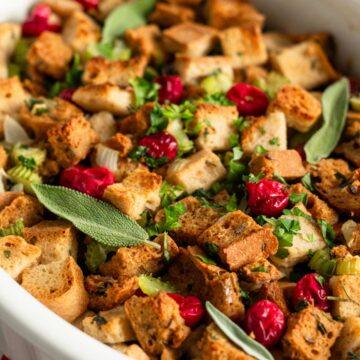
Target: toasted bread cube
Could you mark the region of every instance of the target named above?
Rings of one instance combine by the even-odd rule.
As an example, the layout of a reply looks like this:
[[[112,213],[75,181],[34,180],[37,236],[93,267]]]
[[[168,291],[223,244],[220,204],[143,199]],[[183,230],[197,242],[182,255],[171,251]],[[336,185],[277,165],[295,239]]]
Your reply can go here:
[[[290,359],[303,360],[310,360],[315,358],[321,360],[327,360],[330,356],[330,349],[339,335],[343,325],[339,322],[332,320],[328,314],[311,305],[300,312],[291,314],[288,320],[287,330],[282,340],[284,355]]]
[[[8,160],[8,155],[6,151],[3,146],[0,146],[0,168],[5,168]]]
[[[38,264],[41,254],[41,249],[33,245],[27,243],[22,237],[16,236],[7,236],[0,238],[0,267],[8,273],[14,280],[19,280],[22,273],[25,269],[33,266]]]
[[[101,33],[100,28],[93,19],[81,11],[77,11],[67,18],[64,24],[62,34],[64,40],[66,44],[72,48],[74,52],[83,55],[85,55],[88,45],[95,43],[99,41],[101,37]]]
[[[88,296],[84,286],[84,280],[82,272],[80,268],[73,257],[69,256],[65,261],[55,262],[49,264],[36,266],[30,269],[26,269],[23,273],[21,285],[36,298],[51,310],[66,320],[72,322],[86,310],[88,303]]]
[[[56,261],[64,261],[69,255],[75,258],[76,260],[78,247],[76,236],[76,230],[72,224],[64,220],[57,220],[53,221],[43,221],[33,226],[34,227],[25,228],[23,232],[23,237],[29,242],[39,247],[42,251],[42,255],[40,261],[41,264],[47,264]]]
[[[280,150],[270,151],[263,155],[254,155],[250,163],[250,169],[251,173],[256,174],[262,173],[266,176],[279,175],[285,179],[292,180],[299,178],[305,175],[306,171],[302,164],[302,159],[299,153],[295,150],[291,149],[292,150]]]
[[[123,306],[119,306],[107,311],[102,311],[98,314],[94,316],[89,316],[83,319],[82,324],[84,332],[102,342],[108,344],[113,344],[135,340],[135,335],[132,329],[129,321],[127,317]]]
[[[236,69],[244,68],[250,65],[260,65],[265,63],[268,57],[264,40],[262,36],[260,25],[250,25],[252,26],[236,27],[232,27],[222,31],[220,35],[222,49],[224,54],[232,58],[233,67]]]
[[[255,283],[264,283],[281,279],[285,275],[281,272],[272,264],[266,259],[259,259],[240,268],[239,272],[241,279],[242,279],[248,282]]]
[[[13,200],[14,200],[18,197],[25,194],[22,192],[17,192],[8,191],[4,192],[1,192],[0,195],[0,212],[6,207],[10,205]]]
[[[166,180],[173,184],[181,185],[187,193],[191,194],[196,190],[201,188],[208,190],[214,183],[223,179],[226,174],[226,170],[218,156],[209,149],[204,149],[184,159],[175,160],[169,167],[167,173]]]
[[[278,246],[277,238],[273,235],[271,229],[267,228],[263,228],[257,224],[251,217],[239,210],[227,214],[220,219],[213,225],[203,232],[198,239],[198,243],[204,246],[211,244],[219,249],[219,256],[223,263],[232,271],[237,270],[241,267],[254,261],[261,258],[266,258],[276,253]]]
[[[291,34],[291,39],[296,42],[299,43],[306,41],[312,41],[320,45],[325,52],[330,57],[334,55],[334,49],[335,45],[333,36],[331,33],[327,32],[323,32],[319,31],[321,32],[309,32],[292,35]]]
[[[290,84],[282,87],[270,105],[268,111],[270,113],[278,111],[282,111],[285,115],[288,126],[304,133],[309,131],[319,118],[322,112],[322,107],[320,101],[318,100],[312,95],[297,85]]]
[[[180,347],[191,331],[185,324],[184,320],[181,316],[179,310],[179,305],[169,296],[166,293],[162,292],[154,296],[144,297],[134,296],[125,302],[125,311],[136,335],[137,339],[144,350],[151,355],[159,355],[167,346],[175,349]]]
[[[146,56],[140,56],[124,61],[111,61],[104,58],[97,57],[93,58],[86,63],[83,76],[83,82],[87,85],[96,85],[111,84],[125,87],[130,85],[130,81],[143,76],[148,60]]]
[[[181,23],[170,28],[164,31],[163,36],[164,43],[167,50],[174,53],[181,53],[190,56],[202,56],[207,54],[212,49],[216,42],[217,38],[217,31],[210,27],[196,23]]]
[[[168,0],[166,1],[171,4],[184,5],[182,6],[196,7],[201,4],[201,1],[203,0]]]
[[[212,74],[217,71],[220,71],[226,76],[230,79],[233,79],[234,75],[231,58],[223,56],[212,56],[192,57],[180,54],[176,56],[175,67],[179,73],[182,79],[185,84],[195,84],[199,79],[207,76]]]
[[[132,134],[138,136],[144,135],[150,126],[150,114],[154,108],[154,103],[147,103],[135,112],[126,117],[120,121],[117,122],[118,131],[124,134]]]
[[[260,299],[270,301],[278,305],[283,312],[286,317],[290,314],[285,297],[284,289],[279,285],[283,282],[273,281],[271,281],[271,282],[263,284],[260,290],[260,294],[259,295]]]
[[[354,354],[354,359],[360,356],[360,317],[351,317],[347,318],[341,331],[340,335],[337,339],[333,348],[332,349],[332,359],[341,360],[348,360],[352,358],[350,354]]]
[[[194,115],[194,119],[192,123],[194,127],[199,126],[201,129],[195,142],[198,149],[209,149],[213,151],[225,151],[231,149],[230,138],[237,133],[234,126],[234,122],[238,117],[238,112],[236,106],[222,106],[210,104],[200,104],[197,109]]]
[[[10,201],[5,207],[1,209],[0,214],[0,228],[5,228],[16,223],[17,220],[22,220],[25,226],[32,226],[41,221],[44,211],[43,207],[35,197],[29,195],[25,195],[21,193],[21,194],[10,200]]]
[[[266,116],[255,118],[247,128],[241,133],[241,145],[245,154],[249,156],[254,152],[257,146],[262,146],[269,151],[274,150],[287,150],[287,129],[285,115],[281,112],[275,112]]]
[[[83,10],[83,8],[81,4],[76,2],[72,0],[42,0],[42,3],[44,3],[50,7],[52,11],[61,17],[66,17],[64,18],[71,16],[73,13],[78,12]]]
[[[337,154],[343,154],[344,158],[354,164],[357,168],[360,167],[360,154],[358,150],[360,146],[360,139],[359,137],[355,137],[355,139],[350,141],[341,143],[335,150]]]
[[[162,181],[162,177],[147,170],[140,169],[131,174],[120,183],[116,183],[107,187],[104,193],[103,198],[113,204],[114,206],[127,215],[135,219],[139,219],[142,212],[146,209],[155,210],[160,204],[160,194],[159,196]]]
[[[348,220],[342,225],[341,230],[346,242],[347,247],[348,247],[352,254],[360,254],[360,224],[358,224],[352,220]]]
[[[130,358],[132,359],[139,360],[151,360],[150,358],[139,345],[135,344],[130,344],[130,345],[122,343],[120,344],[116,344],[112,346],[113,349],[120,352],[121,354],[126,355]]]
[[[21,35],[21,28],[20,24],[12,23],[2,23],[0,26],[0,80],[8,79],[8,61],[14,51],[18,41]]]
[[[122,89],[115,85],[107,84],[101,85],[88,85],[77,89],[73,95],[72,100],[78,105],[86,111],[94,113],[104,111],[110,112],[115,115],[128,115],[134,100],[134,93],[131,91],[126,89]]]
[[[191,22],[195,20],[195,11],[190,8],[173,4],[161,3],[157,3],[153,12],[149,15],[149,20],[163,27],[169,27],[175,25],[179,23],[187,22]]]
[[[83,117],[76,117],[63,124],[60,124],[53,127],[48,131],[48,140],[52,148],[55,158],[60,165],[65,168],[75,165],[86,158],[91,148],[98,140],[98,135],[91,127],[89,122]]]
[[[116,132],[116,123],[114,117],[110,112],[105,111],[101,111],[91,116],[89,120],[90,123],[92,128],[98,133],[100,140],[100,142],[103,142],[107,140],[113,136]]]
[[[307,41],[271,54],[270,58],[273,68],[281,73],[292,82],[291,83],[298,85],[308,90],[324,85],[336,79],[338,76],[320,45],[312,41]]]
[[[33,66],[38,72],[52,77],[56,79],[60,79],[64,78],[69,68],[69,66],[72,56],[72,50],[63,40],[61,36],[55,33],[46,31],[41,34],[31,46],[27,54],[28,65]]]
[[[110,148],[115,150],[119,152],[119,157],[124,158],[126,157],[133,148],[133,144],[131,138],[128,136],[121,133],[116,133],[116,134],[105,141],[104,145]]]
[[[360,280],[360,275],[340,275],[331,277],[329,284],[332,291],[334,297],[342,299],[344,301],[334,301],[332,305],[332,312],[333,316],[337,316],[344,319],[355,316],[360,318],[360,290],[359,286]]]
[[[225,29],[229,27],[236,26],[249,25],[254,24],[262,26],[265,20],[265,16],[256,10],[255,7],[249,4],[245,1],[233,0],[209,0],[207,3],[206,12],[205,14],[208,24],[218,29]]]
[[[276,32],[270,31],[272,32],[265,32],[263,35],[265,46],[268,52],[276,51],[285,48],[289,47],[293,45],[293,41],[292,41],[290,36],[286,34],[280,32]]]

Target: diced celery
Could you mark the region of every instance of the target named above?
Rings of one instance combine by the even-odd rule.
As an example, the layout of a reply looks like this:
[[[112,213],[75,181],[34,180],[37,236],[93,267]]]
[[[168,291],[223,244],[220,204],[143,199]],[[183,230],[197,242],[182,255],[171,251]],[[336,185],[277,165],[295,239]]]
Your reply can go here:
[[[209,95],[217,93],[224,93],[226,92],[232,87],[233,83],[231,78],[227,75],[222,73],[223,72],[219,72],[212,75],[210,75],[203,79],[200,84],[201,88]]]
[[[141,275],[138,279],[138,283],[140,288],[143,293],[150,296],[155,294],[159,292],[165,292],[176,293],[176,290],[174,286],[167,282],[165,282],[157,278],[151,276]]]

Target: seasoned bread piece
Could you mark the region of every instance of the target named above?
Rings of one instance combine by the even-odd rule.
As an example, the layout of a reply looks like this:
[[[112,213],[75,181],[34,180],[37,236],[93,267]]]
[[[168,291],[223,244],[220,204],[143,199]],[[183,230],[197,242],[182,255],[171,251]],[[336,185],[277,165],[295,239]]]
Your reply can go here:
[[[108,201],[125,214],[135,219],[139,219],[141,214],[145,209],[156,210],[160,204],[160,190],[162,182],[162,177],[145,169],[139,169],[132,173],[120,183],[116,183],[107,187],[104,192],[103,199]]]
[[[126,355],[132,359],[139,360],[151,360],[150,358],[144,351],[140,346],[134,343],[129,345],[124,343],[119,343],[121,344],[116,344],[111,346],[114,350],[119,351],[121,354]]]
[[[287,150],[287,132],[286,119],[283,112],[275,112],[262,117],[254,118],[250,124],[241,134],[241,145],[245,154],[249,156],[254,152],[257,146],[262,146],[269,151],[274,150]]]
[[[55,33],[45,31],[37,38],[30,48],[27,54],[27,58],[28,64],[36,69],[39,73],[50,76],[56,79],[60,79],[64,78],[69,68],[69,66],[72,56],[72,50],[63,40],[61,36]]]
[[[271,31],[267,32],[266,31],[263,35],[264,40],[266,49],[270,53],[274,51],[283,49],[291,46],[294,44],[290,36],[281,32]]]
[[[201,4],[201,1],[203,0],[167,0],[168,3],[173,4],[181,5],[191,7],[196,7]]]
[[[0,238],[0,267],[8,273],[14,280],[19,280],[22,273],[25,269],[33,266],[38,264],[41,254],[41,249],[33,245],[28,244],[22,237],[16,236],[7,236]]]
[[[273,68],[281,73],[293,83],[302,87],[308,90],[324,85],[336,79],[338,75],[332,66],[320,45],[312,41],[306,41],[290,47],[280,50],[271,54],[270,58]]]
[[[290,180],[294,180],[301,177],[305,175],[306,171],[302,163],[302,159],[299,153],[295,150],[275,150],[269,151],[263,155],[254,155],[250,163],[250,169],[251,173],[256,174],[262,173],[271,178],[274,174],[279,175],[285,179]]]
[[[191,22],[195,20],[195,11],[192,9],[187,7],[174,4],[160,3],[156,3],[154,11],[150,14],[149,19],[150,21],[155,23],[163,27],[169,27],[180,23],[187,22]]]
[[[83,331],[87,334],[104,343],[109,344],[114,344],[136,340],[135,335],[132,329],[129,321],[127,317],[123,306],[119,306],[115,308],[107,311],[102,311],[94,316],[85,317],[82,322]]]
[[[174,161],[169,167],[167,173],[166,180],[171,183],[181,185],[186,192],[190,194],[196,190],[201,188],[208,190],[214,183],[223,179],[226,174],[226,170],[218,156],[209,149],[203,149],[185,159],[179,159]]]
[[[289,84],[283,86],[269,106],[268,113],[282,111],[285,115],[288,126],[297,130],[300,132],[308,132],[320,117],[322,111],[322,107],[320,101],[299,86],[293,84]]]
[[[0,146],[0,169],[3,168],[1,169],[5,168],[8,160],[8,155],[6,151],[3,146]]]
[[[179,304],[165,293],[162,292],[156,295],[147,297],[140,297],[134,296],[125,302],[125,311],[128,318],[135,333],[137,339],[144,350],[151,355],[159,355],[167,347],[175,349],[180,347],[183,342],[191,332],[190,328],[185,325],[185,321],[181,316],[179,310]]]
[[[46,265],[39,265],[30,269],[26,269],[23,273],[21,285],[31,294],[51,310],[66,320],[72,322],[86,310],[88,303],[88,296],[84,286],[84,280],[82,272],[80,268],[73,257],[69,256],[65,261],[54,262]]]
[[[133,147],[132,139],[128,136],[121,133],[116,133],[116,134],[108,139],[107,140],[104,144],[106,146],[119,152],[119,157],[124,158],[129,154]]]
[[[343,325],[339,322],[332,320],[328,314],[311,305],[300,312],[291,314],[288,320],[287,326],[287,330],[282,340],[282,343],[285,357],[296,360],[327,360],[330,356],[330,349],[339,335]]]
[[[150,114],[154,108],[154,103],[146,103],[146,104],[133,113],[129,115],[123,119],[117,122],[117,127],[118,131],[124,134],[130,134],[139,136],[144,135],[150,126]]]
[[[43,221],[31,227],[25,228],[23,232],[23,236],[28,242],[37,246],[42,250],[42,255],[40,261],[41,264],[47,264],[56,261],[64,261],[70,254],[76,261],[77,257],[78,244],[76,236],[77,232],[74,226],[70,223],[64,220],[56,220],[52,221]]]
[[[360,224],[358,224],[352,220],[348,220],[342,225],[341,230],[342,233],[345,239],[347,247],[348,247],[351,252],[351,253],[355,255],[360,254]]]
[[[336,149],[335,152],[338,154],[343,154],[344,158],[352,163],[357,167],[360,167],[360,150],[359,152],[360,144],[360,137],[356,137],[355,139],[350,141],[341,143]]]
[[[78,88],[73,95],[72,100],[78,105],[86,111],[94,113],[102,111],[107,111],[115,115],[125,115],[129,114],[134,100],[134,95],[133,91],[119,88],[118,86],[109,84],[103,84],[101,85],[89,85]]]
[[[259,284],[278,280],[282,278],[285,275],[281,272],[272,264],[266,259],[263,258],[248,264],[244,266],[239,269],[239,275],[242,280],[253,283]]]
[[[259,295],[259,299],[266,300],[268,300],[278,305],[285,315],[286,317],[290,314],[285,297],[284,290],[284,289],[279,285],[284,283],[276,281],[275,281],[271,281],[273,282],[266,283],[261,287]]]
[[[82,11],[83,9],[82,5],[72,0],[42,0],[42,3],[44,3],[50,7],[54,13],[55,13],[61,17],[66,17],[70,16],[75,12]]]
[[[235,69],[241,69],[251,65],[259,65],[264,64],[267,60],[268,56],[265,45],[260,26],[255,24],[241,27],[232,27],[222,31],[220,34],[221,45],[224,55],[232,58],[232,64]]]
[[[116,123],[114,117],[110,112],[104,111],[100,111],[90,117],[89,122],[92,128],[98,133],[100,140],[100,142],[103,142],[107,140],[114,135],[115,135],[116,131]]]
[[[9,74],[8,67],[8,62],[15,49],[17,43],[20,38],[21,34],[21,28],[20,24],[12,23],[1,23],[0,26],[0,80],[7,79]]]

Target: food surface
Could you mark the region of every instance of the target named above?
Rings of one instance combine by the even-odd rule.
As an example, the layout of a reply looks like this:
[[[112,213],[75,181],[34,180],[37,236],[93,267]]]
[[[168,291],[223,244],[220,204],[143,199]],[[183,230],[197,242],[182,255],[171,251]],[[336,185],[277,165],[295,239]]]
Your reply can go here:
[[[0,33],[0,267],[45,306],[95,339],[136,360],[248,360],[351,360],[360,359],[360,82],[335,68],[333,61],[335,46],[332,35],[324,32],[285,34],[266,27],[266,16],[245,0],[41,0],[32,7],[23,23],[1,23]]]

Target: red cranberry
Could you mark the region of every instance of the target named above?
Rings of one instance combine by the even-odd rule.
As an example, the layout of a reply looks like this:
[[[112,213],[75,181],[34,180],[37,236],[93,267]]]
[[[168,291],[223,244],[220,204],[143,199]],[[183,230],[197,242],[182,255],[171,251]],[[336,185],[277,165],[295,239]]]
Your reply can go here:
[[[140,146],[148,147],[147,154],[157,159],[160,158],[165,157],[172,161],[176,157],[178,148],[176,140],[171,134],[164,132],[161,132],[146,136],[141,139],[139,143]]]
[[[72,102],[72,97],[74,93],[76,90],[76,88],[66,88],[60,92],[59,97],[67,101]]]
[[[269,99],[267,95],[260,89],[254,86],[242,83],[238,83],[231,88],[227,93],[227,98],[236,104],[240,115],[243,116],[258,116],[263,115],[266,111],[269,105]]]
[[[265,179],[263,179],[257,182],[247,182],[246,186],[249,196],[248,200],[248,204],[250,209],[254,214],[258,215],[275,216],[273,217],[279,216],[288,204],[289,200],[288,196],[289,192],[284,184],[278,182]]]
[[[82,5],[85,10],[96,9],[97,9],[99,4],[100,0],[74,0],[76,1]]]
[[[158,92],[159,98],[159,102],[162,104],[168,102],[178,104],[180,103],[183,95],[183,90],[184,92],[182,81],[179,76],[160,76],[153,80],[161,86]]]
[[[205,309],[200,299],[194,296],[183,296],[178,294],[172,293],[167,293],[168,297],[169,296],[177,302],[179,306],[180,314],[184,319],[187,326],[192,327],[198,324],[203,317],[205,313]]]
[[[301,278],[297,284],[294,289],[293,296],[293,304],[295,308],[299,304],[300,299],[304,300],[308,303],[313,305],[318,308],[324,311],[329,311],[330,307],[330,304],[327,298],[329,294],[329,290],[327,286],[324,282],[324,279],[319,275],[315,273],[311,273],[306,275]]]
[[[7,356],[3,355],[1,359],[2,360],[10,360]]]
[[[61,25],[60,20],[52,11],[50,7],[44,4],[39,4],[34,6],[30,14],[27,18],[23,24],[22,29],[23,35],[26,37],[36,37],[40,35],[43,31],[60,32],[61,30]]]
[[[73,189],[97,198],[101,198],[106,187],[114,183],[115,179],[113,175],[107,168],[101,167],[87,168],[81,165],[77,165],[63,171],[60,178],[60,185],[66,187]]]
[[[248,333],[252,332],[255,336],[255,339],[263,345],[269,347],[277,343],[281,338],[285,329],[286,322],[284,314],[278,305],[267,300],[262,300],[252,305],[248,310],[245,317],[245,325]]]

